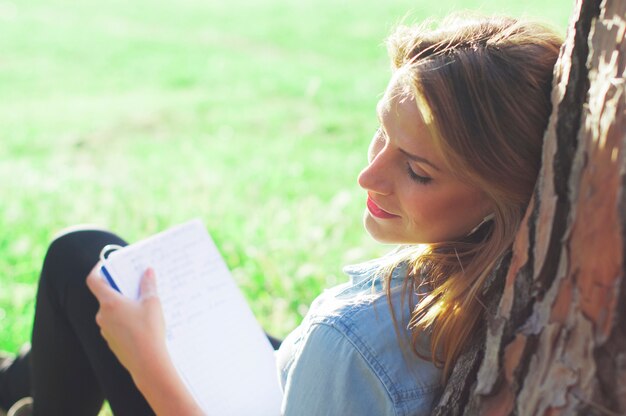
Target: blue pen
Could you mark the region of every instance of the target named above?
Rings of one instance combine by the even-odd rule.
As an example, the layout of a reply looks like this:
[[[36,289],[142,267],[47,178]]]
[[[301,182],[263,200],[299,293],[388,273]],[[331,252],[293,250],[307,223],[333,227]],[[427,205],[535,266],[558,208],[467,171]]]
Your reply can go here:
[[[111,287],[117,291],[121,293],[120,289],[117,285],[109,272],[106,268],[104,264],[109,253],[124,247],[115,244],[111,244],[106,246],[101,250],[100,255],[100,259],[103,264],[100,269],[101,274],[105,277]]]

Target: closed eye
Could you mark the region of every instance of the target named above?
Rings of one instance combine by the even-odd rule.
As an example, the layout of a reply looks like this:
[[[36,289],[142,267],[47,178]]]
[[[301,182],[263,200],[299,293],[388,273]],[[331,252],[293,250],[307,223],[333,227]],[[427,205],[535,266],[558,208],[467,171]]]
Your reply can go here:
[[[424,176],[419,175],[414,172],[410,166],[411,165],[407,162],[406,166],[407,168],[407,172],[410,178],[416,182],[421,184],[424,185],[429,184],[432,180],[432,178]]]

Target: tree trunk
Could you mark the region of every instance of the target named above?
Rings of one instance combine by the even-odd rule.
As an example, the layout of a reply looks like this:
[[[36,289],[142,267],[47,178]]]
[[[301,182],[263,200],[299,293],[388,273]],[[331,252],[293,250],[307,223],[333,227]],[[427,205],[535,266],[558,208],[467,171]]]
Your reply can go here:
[[[626,43],[626,0],[578,0],[569,26],[567,38],[556,66],[552,96],[553,110],[545,138],[542,167],[534,195],[514,244],[512,255],[496,269],[486,289],[488,326],[485,334],[459,358],[449,382],[433,415],[626,415],[626,288],[624,275],[626,252]]]

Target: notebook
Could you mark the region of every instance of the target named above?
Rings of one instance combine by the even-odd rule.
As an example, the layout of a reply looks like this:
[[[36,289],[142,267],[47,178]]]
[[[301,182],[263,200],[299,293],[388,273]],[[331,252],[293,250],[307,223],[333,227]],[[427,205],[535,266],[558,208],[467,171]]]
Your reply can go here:
[[[138,298],[140,279],[148,266],[155,270],[159,295],[162,305],[166,327],[167,347],[174,364],[189,390],[203,410],[209,415],[244,415],[279,416],[282,396],[272,347],[237,286],[217,248],[200,220],[193,220],[126,247],[108,247],[103,250],[103,266],[100,272],[114,288],[130,298]],[[106,259],[104,251],[111,251]]]

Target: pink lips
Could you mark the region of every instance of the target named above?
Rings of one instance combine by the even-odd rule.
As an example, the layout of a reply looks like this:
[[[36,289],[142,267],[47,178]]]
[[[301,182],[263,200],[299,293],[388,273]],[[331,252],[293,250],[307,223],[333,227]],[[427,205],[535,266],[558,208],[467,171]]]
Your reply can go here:
[[[397,215],[392,214],[382,209],[368,196],[367,201],[367,207],[370,213],[375,217],[385,219],[397,217]]]

